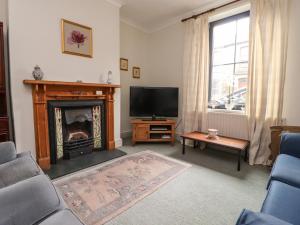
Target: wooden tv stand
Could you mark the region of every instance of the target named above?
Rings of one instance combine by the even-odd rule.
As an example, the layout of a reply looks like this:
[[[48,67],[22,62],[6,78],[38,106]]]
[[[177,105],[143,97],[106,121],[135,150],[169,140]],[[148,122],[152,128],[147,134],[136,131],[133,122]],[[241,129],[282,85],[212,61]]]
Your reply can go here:
[[[132,127],[133,125],[132,144],[135,145],[137,141],[138,142],[169,142],[174,145],[175,139],[175,127],[176,121],[167,119],[165,120],[149,120],[135,119],[131,121]]]

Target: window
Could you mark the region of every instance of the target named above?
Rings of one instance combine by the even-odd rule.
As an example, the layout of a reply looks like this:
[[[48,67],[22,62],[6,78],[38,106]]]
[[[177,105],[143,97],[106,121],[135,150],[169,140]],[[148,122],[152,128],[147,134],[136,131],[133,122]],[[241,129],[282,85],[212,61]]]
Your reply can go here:
[[[249,44],[249,12],[240,14],[210,23],[210,70],[209,97],[209,108],[215,109],[236,110],[244,110],[246,98],[248,77],[248,66]]]

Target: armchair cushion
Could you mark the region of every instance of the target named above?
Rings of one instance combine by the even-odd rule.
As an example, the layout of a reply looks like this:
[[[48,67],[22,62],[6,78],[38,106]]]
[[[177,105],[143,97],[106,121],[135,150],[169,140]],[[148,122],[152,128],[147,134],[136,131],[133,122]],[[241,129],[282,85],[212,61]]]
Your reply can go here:
[[[19,157],[14,160],[11,161],[0,165],[0,188],[1,188],[14,184],[18,182],[38,175],[42,173],[41,169],[39,167],[33,159],[30,154],[22,154],[22,157]]]
[[[293,225],[289,223],[281,220],[273,216],[262,213],[255,213],[251,211],[244,209],[239,218],[236,224],[237,225]]]
[[[280,150],[280,154],[285,154],[299,158],[300,158],[300,133],[283,133],[281,137]]]
[[[66,208],[61,198],[57,193],[56,190],[48,178],[44,175],[40,175],[34,177],[4,188],[0,189],[0,200],[1,204],[0,211],[0,225],[29,225],[36,224],[50,215],[60,210]]]
[[[300,219],[300,215],[299,211],[300,207],[300,189],[278,181],[273,180],[270,185],[266,199],[264,201],[261,211],[263,213],[271,215],[280,219],[288,222],[292,224],[299,224]]]
[[[275,180],[300,188],[300,159],[289,155],[284,154],[280,154],[277,158],[273,167],[270,177],[268,185],[268,189],[270,184],[273,180]]]
[[[15,146],[13,142],[2,142],[4,143],[0,143],[0,164],[1,164],[14,160],[17,156]]]

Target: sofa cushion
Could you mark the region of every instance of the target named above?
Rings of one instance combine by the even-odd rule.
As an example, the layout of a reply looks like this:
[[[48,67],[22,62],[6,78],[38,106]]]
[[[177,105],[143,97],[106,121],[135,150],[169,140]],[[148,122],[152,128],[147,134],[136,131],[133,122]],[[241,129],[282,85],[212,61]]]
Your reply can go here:
[[[273,180],[270,185],[267,196],[263,204],[261,211],[263,213],[269,214],[292,224],[299,224],[300,218],[300,189],[278,181]]]
[[[0,143],[0,164],[2,164],[10,161],[15,159],[16,157],[16,151],[15,146],[13,142],[2,142],[4,143]]]
[[[6,163],[0,165],[0,188],[6,187],[7,186],[32,177],[38,175],[42,172],[36,163],[32,158],[30,154],[25,154],[21,157]]]
[[[276,180],[300,188],[300,159],[289,155],[284,154],[280,154],[277,158],[272,170],[269,181],[268,187],[272,180]]]
[[[299,158],[300,158],[300,133],[282,133],[281,137],[280,148],[280,152],[281,154],[285,154]]]
[[[0,200],[1,204],[0,211],[0,224],[3,225],[11,224],[16,225],[31,225],[36,223],[47,217],[49,215],[59,210],[64,208],[64,204],[57,193],[56,190],[50,181],[49,178],[44,175],[39,175],[23,181],[22,181],[4,188],[0,189]]]
[[[236,224],[237,225],[293,225],[289,223],[281,220],[273,216],[262,213],[256,213],[249,210],[244,209],[239,218]]]
[[[66,209],[61,211],[60,211],[52,215],[39,224],[42,225],[79,225],[83,225],[83,224],[70,210]]]

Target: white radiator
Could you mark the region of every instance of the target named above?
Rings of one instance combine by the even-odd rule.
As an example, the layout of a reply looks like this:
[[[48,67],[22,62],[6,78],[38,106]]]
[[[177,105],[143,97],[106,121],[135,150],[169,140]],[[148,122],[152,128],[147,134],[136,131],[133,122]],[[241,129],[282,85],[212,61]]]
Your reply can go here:
[[[248,126],[247,119],[246,115],[240,114],[231,113],[217,112],[209,112],[208,115],[208,128],[217,129],[219,130],[219,135],[225,136],[242,139],[248,140]]]

